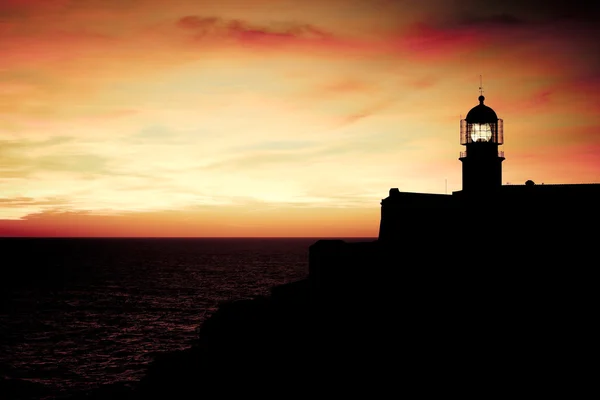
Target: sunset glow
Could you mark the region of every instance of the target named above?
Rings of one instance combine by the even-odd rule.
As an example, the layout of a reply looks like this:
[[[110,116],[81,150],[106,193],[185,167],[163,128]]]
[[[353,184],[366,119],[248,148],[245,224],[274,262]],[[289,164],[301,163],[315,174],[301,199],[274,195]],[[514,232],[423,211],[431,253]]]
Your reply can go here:
[[[522,184],[529,179],[542,183],[600,183],[600,64],[597,13],[583,5],[574,10],[537,1],[353,0],[138,0],[2,0],[0,8],[0,236],[377,236],[381,200],[392,186],[410,192],[443,193],[461,189],[459,122],[477,102],[480,74],[487,103],[504,121],[504,183]]]

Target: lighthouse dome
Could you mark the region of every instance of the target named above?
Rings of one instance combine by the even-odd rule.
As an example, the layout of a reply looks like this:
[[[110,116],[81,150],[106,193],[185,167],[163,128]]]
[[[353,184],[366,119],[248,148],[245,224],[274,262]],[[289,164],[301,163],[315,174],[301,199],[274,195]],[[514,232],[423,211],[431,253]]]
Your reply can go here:
[[[465,119],[466,119],[467,123],[480,123],[478,124],[487,123],[497,123],[498,119],[497,115],[493,109],[485,105],[484,104],[485,97],[482,95],[478,97],[480,104],[472,108],[468,113]]]

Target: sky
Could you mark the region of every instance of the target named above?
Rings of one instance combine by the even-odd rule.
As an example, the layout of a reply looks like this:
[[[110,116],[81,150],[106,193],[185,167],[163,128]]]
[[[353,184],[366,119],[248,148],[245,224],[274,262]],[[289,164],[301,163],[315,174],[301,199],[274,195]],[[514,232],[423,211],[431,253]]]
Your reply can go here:
[[[501,0],[0,0],[0,236],[124,236],[229,237],[234,236],[375,237],[378,233],[381,201],[392,187],[408,192],[447,193],[461,189],[459,122],[478,101],[481,75],[486,102],[504,121],[503,183],[600,183],[600,30],[598,6],[565,2],[554,5],[546,1]]]

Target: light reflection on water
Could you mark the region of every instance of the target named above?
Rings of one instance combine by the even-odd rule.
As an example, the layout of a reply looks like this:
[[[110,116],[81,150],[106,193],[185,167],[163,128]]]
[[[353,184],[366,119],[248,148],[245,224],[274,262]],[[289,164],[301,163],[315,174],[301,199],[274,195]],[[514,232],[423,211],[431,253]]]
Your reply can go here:
[[[2,305],[0,309],[0,328],[3,339],[0,345],[0,375],[42,383],[53,393],[71,393],[106,384],[139,380],[156,353],[187,348],[196,337],[199,324],[215,309],[220,301],[268,293],[269,287],[307,277],[308,246],[316,239],[40,239],[32,240],[2,239],[0,243],[4,260],[16,260],[1,268],[4,275]]]

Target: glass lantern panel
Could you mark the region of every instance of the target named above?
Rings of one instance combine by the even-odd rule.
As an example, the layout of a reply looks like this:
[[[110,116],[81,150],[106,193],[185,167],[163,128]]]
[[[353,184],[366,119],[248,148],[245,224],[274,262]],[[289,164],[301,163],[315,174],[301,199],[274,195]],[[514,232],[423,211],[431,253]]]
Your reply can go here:
[[[475,123],[471,125],[470,137],[472,142],[489,142],[492,137],[492,128],[489,123],[485,123],[479,124],[480,123]]]

